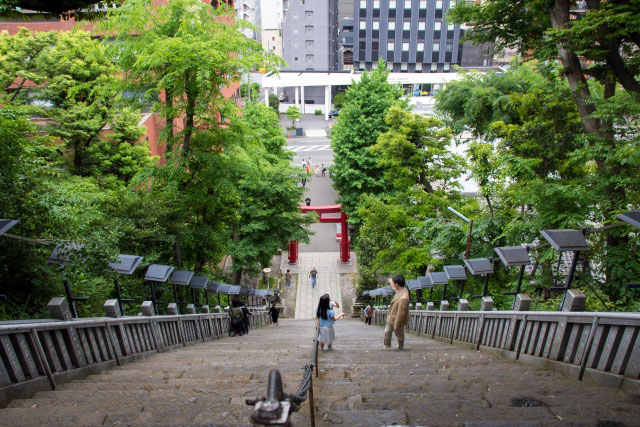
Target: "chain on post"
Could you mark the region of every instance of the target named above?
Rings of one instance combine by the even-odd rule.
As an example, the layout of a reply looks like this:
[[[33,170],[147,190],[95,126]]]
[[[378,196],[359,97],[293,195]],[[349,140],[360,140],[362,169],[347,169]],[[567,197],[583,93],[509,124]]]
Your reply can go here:
[[[268,394],[269,395],[246,400],[246,404],[254,406],[254,410],[251,416],[252,422],[257,425],[268,425],[291,426],[289,418],[291,413],[296,412],[300,410],[300,405],[306,401],[307,397],[307,393],[312,385],[312,376],[314,367],[317,363],[318,351],[318,332],[317,329],[313,345],[313,350],[311,362],[304,367],[304,375],[298,390],[295,394],[285,393],[282,386],[281,376],[278,370],[272,370],[269,375]],[[311,424],[315,426],[315,420],[311,411],[312,417]]]

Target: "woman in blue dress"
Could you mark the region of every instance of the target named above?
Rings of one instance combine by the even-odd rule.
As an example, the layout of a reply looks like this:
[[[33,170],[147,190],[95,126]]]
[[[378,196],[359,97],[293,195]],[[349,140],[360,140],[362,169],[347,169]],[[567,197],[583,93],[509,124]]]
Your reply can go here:
[[[334,325],[335,321],[345,316],[343,312],[336,316],[330,306],[331,301],[329,295],[325,294],[320,298],[317,310],[317,325],[319,328],[319,340],[320,348],[324,350],[325,343],[330,351],[332,344],[335,338]]]

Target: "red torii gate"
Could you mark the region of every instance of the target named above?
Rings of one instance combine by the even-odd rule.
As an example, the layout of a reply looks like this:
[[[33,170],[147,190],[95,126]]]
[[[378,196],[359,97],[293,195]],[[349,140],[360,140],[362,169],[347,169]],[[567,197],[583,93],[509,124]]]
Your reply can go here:
[[[299,208],[302,213],[306,213],[312,211],[316,212],[320,215],[319,222],[322,223],[341,223],[340,251],[340,260],[345,263],[350,260],[350,247],[347,223],[347,215],[341,210],[341,204],[334,204],[336,205],[316,206],[300,206]],[[288,258],[290,264],[296,264],[298,260],[298,241],[291,241],[289,244],[289,253]],[[328,218],[321,215],[330,213],[341,213],[340,217]]]

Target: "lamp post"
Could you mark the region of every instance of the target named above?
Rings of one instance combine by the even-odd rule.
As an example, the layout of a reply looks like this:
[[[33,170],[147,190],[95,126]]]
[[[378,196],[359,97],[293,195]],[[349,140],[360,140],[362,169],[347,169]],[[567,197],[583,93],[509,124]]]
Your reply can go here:
[[[120,263],[110,263],[107,265],[119,274],[132,275],[138,267],[143,259],[141,256],[120,254],[118,256]],[[123,302],[133,302],[135,299],[123,299],[122,297],[121,290],[117,276],[114,279],[114,285],[121,315],[125,315]]]
[[[448,210],[465,222],[470,224],[469,225],[469,231],[467,241],[467,246],[465,254],[465,259],[469,259],[471,238],[473,225],[473,220],[470,219],[466,217],[451,207],[448,207]]]
[[[560,252],[564,252],[573,251],[574,253],[570,269],[565,286],[555,286],[550,288],[550,290],[563,290],[563,296],[559,311],[562,311],[566,297],[566,294],[570,287],[577,265],[580,252],[589,250],[590,249],[585,238],[586,229],[580,230],[544,230],[540,232],[546,240],[551,244],[554,249]]]
[[[84,245],[74,242],[67,243],[57,244],[49,258],[48,263],[59,265],[68,302],[71,313],[74,318],[78,317],[74,302],[76,301],[84,302],[88,301],[88,297],[77,297],[73,296],[70,285],[65,275],[65,266],[70,263],[72,254],[81,250]],[[80,260],[83,264],[86,260],[86,258]]]
[[[454,281],[460,281],[461,283],[460,288],[460,292],[458,297],[454,297],[453,300],[456,301],[462,299],[463,290],[464,288],[464,284],[467,279],[466,271],[463,266],[459,265],[449,265],[444,267],[445,273],[449,281],[453,280]]]
[[[502,295],[514,295],[514,299],[512,309],[514,309],[517,297],[519,293],[524,274],[525,268],[526,266],[531,265],[531,260],[528,253],[528,248],[521,246],[514,246],[510,247],[500,247],[494,249],[503,263],[506,267],[521,266],[517,286],[515,292],[506,292]]]
[[[194,276],[194,272],[189,271],[185,270],[179,270],[173,272],[171,276],[171,282],[173,290],[174,297],[174,301],[176,304],[176,309],[178,309],[178,315],[179,313],[179,305],[183,305],[187,302],[179,302],[177,294],[177,285],[188,286],[192,280]]]
[[[157,303],[165,303],[162,301],[157,301],[155,291],[155,282],[165,283],[169,278],[174,269],[174,267],[163,265],[153,264],[148,267],[145,276],[145,280],[150,282],[151,288],[152,297],[152,301],[154,308],[155,314],[158,315]]]

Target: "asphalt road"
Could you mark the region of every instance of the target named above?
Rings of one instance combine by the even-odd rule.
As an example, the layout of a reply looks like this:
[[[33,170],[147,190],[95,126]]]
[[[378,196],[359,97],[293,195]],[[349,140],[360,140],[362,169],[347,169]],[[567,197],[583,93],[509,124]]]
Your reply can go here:
[[[302,160],[310,158],[312,173],[305,186],[305,194],[303,198],[311,198],[311,206],[317,206],[335,204],[339,198],[337,192],[333,189],[328,170],[325,177],[315,175],[315,166],[324,164],[327,168],[333,164],[333,153],[330,147],[330,139],[326,137],[303,137],[288,139],[288,149],[296,154],[291,162],[295,166],[302,167]],[[312,224],[311,229],[314,233],[309,244],[299,244],[299,252],[339,252],[339,243],[336,239],[336,224],[317,224]],[[313,121],[317,127],[323,123]],[[304,127],[304,118],[302,123]]]

